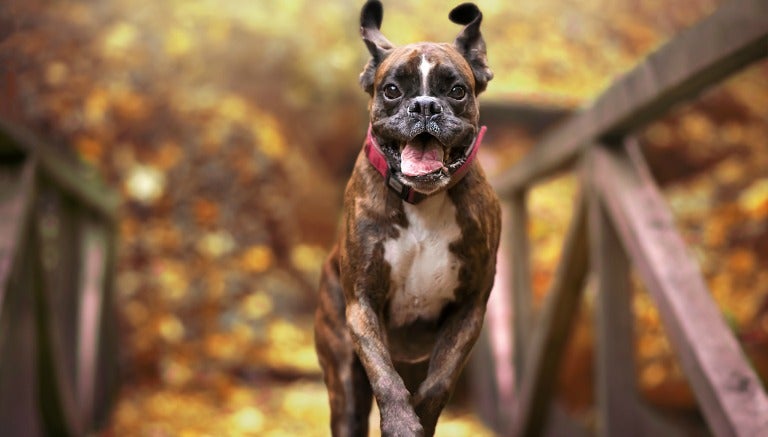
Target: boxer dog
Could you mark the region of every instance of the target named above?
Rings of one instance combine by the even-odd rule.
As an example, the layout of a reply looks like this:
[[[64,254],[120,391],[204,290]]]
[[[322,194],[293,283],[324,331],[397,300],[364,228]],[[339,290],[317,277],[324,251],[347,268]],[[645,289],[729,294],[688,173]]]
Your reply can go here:
[[[367,436],[369,413],[375,396],[381,415],[381,431],[384,436],[433,436],[438,417],[448,400],[482,327],[486,303],[493,283],[500,228],[500,205],[475,158],[485,128],[478,128],[478,96],[493,76],[487,65],[486,47],[479,28],[483,16],[475,4],[465,3],[452,10],[448,18],[464,27],[453,43],[418,43],[395,48],[380,31],[384,11],[379,1],[367,1],[361,12],[361,36],[372,57],[359,77],[362,87],[370,96],[368,134],[345,191],[343,217],[338,240],[323,267],[315,326],[316,348],[329,394],[333,436]]]

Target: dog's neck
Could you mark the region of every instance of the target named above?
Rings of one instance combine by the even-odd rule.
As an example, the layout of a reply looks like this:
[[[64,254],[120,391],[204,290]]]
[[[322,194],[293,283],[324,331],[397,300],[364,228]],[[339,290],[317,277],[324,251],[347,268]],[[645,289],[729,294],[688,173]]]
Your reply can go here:
[[[401,182],[392,171],[384,155],[372,134],[371,127],[369,124],[364,148],[365,154],[368,160],[375,169],[383,176],[385,184],[401,199],[406,202],[412,204],[417,204],[433,194],[424,194]],[[457,184],[466,175],[475,159],[485,133],[487,129],[486,126],[482,126],[479,131],[473,143],[467,152],[467,156],[463,164],[456,169],[451,175],[450,183],[442,190],[436,191],[439,192],[449,189]]]

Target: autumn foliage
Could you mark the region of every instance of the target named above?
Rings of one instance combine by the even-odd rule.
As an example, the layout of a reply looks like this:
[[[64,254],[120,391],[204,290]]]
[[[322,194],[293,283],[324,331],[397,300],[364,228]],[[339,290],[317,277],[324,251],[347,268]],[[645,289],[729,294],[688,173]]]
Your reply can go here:
[[[327,435],[327,405],[312,342],[311,321],[320,266],[335,232],[343,184],[366,130],[366,97],[356,83],[367,54],[357,35],[358,2],[264,2],[192,0],[47,2],[12,0],[0,7],[0,79],[13,82],[12,116],[94,167],[124,199],[120,209],[117,299],[122,329],[121,360],[125,381],[108,435]],[[732,78],[689,105],[677,109],[642,131],[645,154],[707,279],[714,296],[760,372],[768,367],[768,68],[763,62]],[[714,9],[719,1],[592,0],[575,4],[549,0],[520,4],[493,0],[479,3],[485,14],[484,33],[495,78],[481,100],[569,110],[586,103],[649,52]],[[695,409],[653,305],[638,285],[635,301],[639,382],[647,396],[661,406]],[[554,271],[577,184],[569,175],[537,187],[531,198],[534,290],[541,299]],[[446,18],[450,6],[438,1],[410,2],[388,1],[384,30],[395,44],[425,39],[451,41],[457,30]],[[492,174],[503,170],[536,142],[533,136],[510,126],[498,126],[481,159]],[[563,377],[563,393],[575,410],[588,407],[591,395],[573,382],[589,372],[590,321],[585,319],[572,347],[570,372]],[[487,432],[467,410],[457,410],[440,422],[444,435],[480,435]]]

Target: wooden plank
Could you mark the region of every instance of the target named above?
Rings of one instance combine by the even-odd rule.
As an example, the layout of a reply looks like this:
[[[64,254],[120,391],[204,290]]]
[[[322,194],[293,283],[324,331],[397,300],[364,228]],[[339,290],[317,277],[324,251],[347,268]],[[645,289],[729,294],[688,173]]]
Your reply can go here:
[[[110,220],[114,219],[119,203],[119,196],[104,185],[93,171],[89,172],[75,161],[64,157],[60,151],[49,146],[30,132],[24,129],[0,119],[0,151],[13,149],[19,150],[25,155],[30,156],[34,155],[39,161],[41,175],[49,179],[58,187],[104,217]]]
[[[675,104],[693,96],[747,65],[768,56],[768,3],[764,0],[740,0],[726,3],[711,16],[685,31],[645,59],[643,63],[621,78],[598,98],[592,106],[573,117],[564,125],[547,136],[524,158],[515,166],[494,180],[493,184],[500,195],[506,196],[573,164],[579,153],[594,141],[619,138],[655,119]]]
[[[491,345],[489,324],[485,323],[478,339],[473,348],[466,368],[464,372],[468,377],[472,408],[484,423],[497,432],[503,434],[501,413],[502,409],[499,400],[499,387],[495,375],[496,371],[493,351]]]
[[[35,302],[32,282],[34,278],[31,263],[25,261],[29,258],[25,245],[21,243],[16,263],[10,275],[5,282],[6,292],[3,306],[0,310],[0,429],[4,435],[37,437],[45,434],[40,420],[37,396],[38,379],[37,374],[37,352],[35,316]]]
[[[21,241],[21,237],[25,234],[35,186],[35,170],[36,162],[32,159],[27,159],[0,163],[0,314],[7,293],[10,277],[14,266],[17,262]]]
[[[511,196],[509,202],[505,202],[503,217],[506,221],[502,229],[506,235],[503,241],[509,241],[509,270],[511,275],[512,303],[514,314],[513,320],[515,375],[518,385],[524,374],[526,352],[529,346],[532,331],[534,324],[530,270],[530,254],[528,232],[528,217],[526,200],[527,196],[525,192],[519,192]]]
[[[599,435],[608,436],[642,436],[646,434],[639,411],[634,352],[635,343],[629,274],[629,262],[612,224],[608,218],[593,187],[599,174],[592,170],[590,184],[589,228],[592,268],[597,284],[597,291],[595,311],[596,321],[596,367],[595,372],[597,388],[598,424]]]
[[[59,363],[62,347],[56,332],[46,277],[42,259],[42,244],[36,217],[34,217],[28,231],[28,256],[25,263],[30,266],[29,274],[35,302],[37,384],[36,385],[39,416],[42,420],[46,435],[66,436],[83,434],[77,411],[72,382],[67,376],[65,370]]]
[[[103,236],[104,260],[104,265],[101,277],[101,304],[96,363],[96,371],[94,377],[93,408],[87,424],[91,430],[98,430],[107,424],[119,390],[118,359],[119,354],[118,341],[117,313],[114,294],[115,286],[117,241],[117,232],[114,222],[100,222],[99,226]]]
[[[514,416],[516,436],[530,436],[541,435],[545,427],[559,366],[567,344],[578,309],[589,262],[586,222],[586,207],[582,198],[576,202],[576,209],[566,239],[560,262],[537,325],[533,333],[526,360],[525,372],[520,387],[519,401]]]
[[[631,147],[629,152],[623,148],[613,150],[598,148],[594,150],[595,173],[600,175],[597,186],[625,247],[659,309],[662,321],[711,430],[718,436],[747,436],[768,435],[768,398],[755,374],[710,295],[700,271],[675,228],[673,218],[656,186],[650,178],[636,148]]]
[[[91,221],[83,222],[82,268],[79,298],[80,305],[78,313],[79,317],[77,353],[77,395],[81,416],[84,423],[93,423],[95,405],[94,401],[99,363],[103,314],[102,315],[104,297],[107,262],[106,244],[107,240],[103,227]]]
[[[80,227],[81,216],[80,209],[73,199],[62,195],[56,188],[43,184],[40,190],[41,200],[38,204],[37,213],[40,217],[40,225],[42,241],[47,255],[46,270],[47,298],[50,302],[52,331],[59,349],[57,353],[58,366],[62,368],[63,376],[69,381],[71,388],[75,387],[77,362],[76,356],[78,337],[77,326],[78,322],[79,288],[82,261],[81,252],[82,242]]]

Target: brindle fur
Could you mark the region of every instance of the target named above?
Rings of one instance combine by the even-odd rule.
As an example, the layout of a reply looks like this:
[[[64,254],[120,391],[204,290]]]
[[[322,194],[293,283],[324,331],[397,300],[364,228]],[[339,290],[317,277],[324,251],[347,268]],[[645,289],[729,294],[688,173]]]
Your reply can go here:
[[[331,404],[331,428],[334,436],[367,436],[369,414],[374,396],[380,409],[382,434],[386,436],[429,436],[433,434],[440,413],[448,400],[471,349],[481,330],[486,304],[493,283],[500,228],[500,210],[497,198],[486,180],[480,165],[475,162],[465,177],[446,192],[456,208],[456,221],[461,231],[460,238],[447,246],[460,264],[455,300],[445,306],[437,319],[416,321],[403,327],[388,327],[388,301],[390,290],[390,267],[384,257],[384,243],[399,236],[409,225],[402,201],[389,191],[380,175],[360,152],[344,195],[344,214],[337,244],[332,250],[323,267],[315,327],[316,346]],[[470,65],[466,60],[477,54],[463,56],[452,46],[444,44],[421,44],[398,51],[376,31],[381,23],[380,11],[376,21],[376,2],[369,2],[364,8],[362,17],[363,37],[375,42],[368,44],[373,57],[360,78],[364,89],[375,89],[388,75],[400,70],[419,69],[414,58],[431,52],[460,66],[455,74],[464,74],[472,84],[473,95],[466,107],[453,110],[470,126],[472,134],[477,133],[477,104],[474,98],[492,76],[485,63],[483,42],[481,65]],[[407,338],[415,350],[431,349],[428,361],[415,362],[393,361],[389,342],[403,344]],[[373,128],[380,119],[389,116],[376,111],[385,111],[372,97],[371,116]],[[395,134],[378,132],[379,141],[394,140]],[[377,78],[370,84],[366,83],[366,74]],[[466,134],[468,128],[460,127],[458,136]],[[465,144],[465,138],[447,140]],[[365,27],[376,23],[376,30]]]

